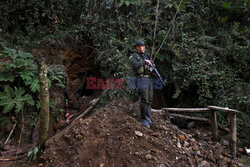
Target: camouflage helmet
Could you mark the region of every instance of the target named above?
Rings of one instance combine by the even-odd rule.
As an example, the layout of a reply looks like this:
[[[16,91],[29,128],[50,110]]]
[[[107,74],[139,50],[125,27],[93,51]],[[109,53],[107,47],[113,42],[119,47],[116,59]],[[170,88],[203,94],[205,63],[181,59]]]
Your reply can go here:
[[[141,46],[145,45],[144,41],[143,40],[139,40],[135,42],[135,46]]]

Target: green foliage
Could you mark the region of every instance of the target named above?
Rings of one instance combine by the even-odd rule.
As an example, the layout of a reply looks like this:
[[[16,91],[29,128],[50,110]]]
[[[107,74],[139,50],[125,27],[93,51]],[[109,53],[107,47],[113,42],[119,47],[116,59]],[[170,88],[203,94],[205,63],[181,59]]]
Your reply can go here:
[[[248,9],[249,1],[245,0],[231,1],[233,0],[216,0],[216,2],[214,2],[214,7],[218,9],[218,10],[215,11],[218,21],[218,22],[223,24],[227,22],[227,21],[230,21],[232,22],[237,20],[238,22],[240,19],[243,24],[247,23],[248,17]],[[228,22],[229,23],[231,22]]]
[[[28,159],[29,161],[33,161],[37,160],[42,152],[41,148],[39,148],[38,146],[28,152],[27,157],[28,155]]]
[[[119,6],[120,7],[125,4],[126,6],[135,5],[139,5],[140,3],[140,1],[138,0],[120,0],[118,7]]]
[[[122,91],[123,90],[111,89],[110,90],[106,90],[103,92],[98,105],[100,106],[98,107],[103,106],[107,105],[110,101],[111,101],[117,98],[118,97],[119,97],[123,94]]]
[[[9,112],[14,108],[15,108],[15,112],[17,113],[21,110],[23,109],[25,103],[29,104],[30,105],[34,105],[34,100],[33,100],[31,95],[29,94],[25,94],[25,90],[22,88],[18,88],[12,89],[11,87],[7,86],[6,85],[4,92],[0,92],[0,106],[4,106],[3,113],[5,113]]]
[[[52,83],[56,86],[63,88],[66,88],[64,84],[63,85],[64,76],[65,74],[61,71],[55,71],[55,72],[50,69],[48,69],[49,83],[49,87],[51,87],[51,83]]]
[[[0,53],[1,55],[0,59],[6,59],[6,61],[0,63],[0,66],[2,70],[0,72],[0,81],[8,81],[12,82],[21,80],[24,81],[25,85],[29,85],[33,83],[34,80],[36,80],[35,74],[36,70],[36,66],[33,60],[33,56],[29,53],[27,53],[13,49],[8,48],[4,48],[4,51]]]
[[[41,108],[40,107],[40,102],[39,95],[40,89],[37,68],[36,64],[34,63],[32,54],[28,53],[22,51],[8,48],[4,48],[4,51],[1,52],[1,59],[5,61],[0,63],[0,81],[5,81],[0,86],[0,104],[3,108],[3,113],[8,113],[15,109],[15,113],[17,113],[23,109],[26,104],[32,106],[36,105],[37,109]],[[63,78],[63,73],[59,71],[53,73],[52,70],[48,70],[48,77],[49,87],[51,87],[52,83],[60,87],[65,88],[62,82]],[[50,106],[53,107],[55,106],[55,102],[52,100],[50,100]],[[1,92],[1,90],[2,89],[5,91]]]
[[[70,33],[77,32],[76,41],[80,41],[92,46],[95,56],[95,63],[100,67],[102,75],[106,78],[122,78],[132,75],[128,59],[129,55],[134,51],[134,40],[144,38],[147,50],[149,54],[154,41],[156,51],[159,47],[171,25],[173,25],[167,39],[155,60],[158,69],[168,84],[166,93],[170,98],[167,104],[174,106],[200,106],[215,105],[237,109],[244,112],[247,116],[239,116],[241,124],[239,128],[246,137],[248,135],[243,125],[249,122],[249,108],[250,104],[249,97],[249,50],[249,2],[245,0],[218,0],[212,1],[202,0],[198,1],[180,0],[160,1],[155,42],[152,38],[155,24],[156,6],[153,1],[125,0],[93,1],[89,0],[59,1],[54,0],[42,2],[28,0],[19,2],[13,7],[12,3],[7,1],[0,4],[0,23],[0,43],[4,42],[5,37],[13,42],[17,40],[22,41],[32,40],[38,38],[56,38],[55,34],[71,26]],[[0,82],[10,84],[11,89],[15,90],[14,85],[18,88],[24,88],[26,92],[31,91],[32,95],[37,94],[39,90],[36,72],[36,67],[32,67],[32,59],[28,54],[26,59],[21,59],[24,53],[6,48],[3,54],[10,57],[0,64]],[[49,71],[50,81],[63,87],[62,80],[63,76]],[[122,91],[109,91],[105,99],[112,99],[120,95]],[[172,20],[177,10],[178,12],[176,20]],[[5,86],[0,86],[0,91],[4,90]],[[80,22],[81,25],[73,25]],[[224,116],[220,115],[221,121]],[[54,34],[49,37],[48,34]]]
[[[55,34],[59,34],[59,32],[67,27],[79,22],[79,17],[81,13],[85,7],[86,1],[84,0],[72,0],[70,1],[58,0],[42,1],[36,0],[27,0],[23,1],[15,1],[15,4],[11,1],[3,1],[0,5],[0,30],[4,32],[3,35],[3,40],[0,39],[0,43],[6,39],[12,43],[16,44],[18,43],[23,45],[28,44],[31,40],[33,45],[38,43],[40,43],[36,40],[43,39],[45,35]]]

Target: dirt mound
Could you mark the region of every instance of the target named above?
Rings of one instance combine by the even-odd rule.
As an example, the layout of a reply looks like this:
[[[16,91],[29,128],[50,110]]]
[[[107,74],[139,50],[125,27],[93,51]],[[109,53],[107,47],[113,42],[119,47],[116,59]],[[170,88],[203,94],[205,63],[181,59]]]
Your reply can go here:
[[[94,115],[88,118],[76,121],[74,125],[66,128],[46,142],[46,149],[42,158],[44,164],[39,166],[57,167],[100,166],[154,166],[162,167],[167,166],[218,166],[216,165],[242,166],[231,159],[227,152],[219,143],[210,141],[209,143],[205,142],[203,143],[199,142],[189,134],[182,131],[167,121],[168,120],[164,114],[154,113],[152,115],[154,123],[150,129],[142,126],[136,119],[138,115],[138,104],[133,104],[122,99],[118,99],[105,107],[97,110]]]

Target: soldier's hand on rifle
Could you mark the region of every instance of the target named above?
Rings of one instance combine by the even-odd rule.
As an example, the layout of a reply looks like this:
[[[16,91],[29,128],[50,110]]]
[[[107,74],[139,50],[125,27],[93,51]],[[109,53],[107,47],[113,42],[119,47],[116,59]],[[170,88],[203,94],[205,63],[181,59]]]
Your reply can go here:
[[[152,66],[152,64],[150,60],[146,60],[145,58],[145,61],[149,64],[147,65]]]

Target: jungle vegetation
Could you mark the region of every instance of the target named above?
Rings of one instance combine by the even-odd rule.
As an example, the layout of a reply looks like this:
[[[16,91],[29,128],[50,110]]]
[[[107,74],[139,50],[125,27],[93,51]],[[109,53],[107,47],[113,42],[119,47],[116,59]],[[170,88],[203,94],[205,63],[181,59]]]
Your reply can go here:
[[[28,48],[37,47],[42,41],[46,40],[53,46],[56,40],[67,37],[75,41],[84,43],[90,46],[95,54],[95,63],[100,67],[102,75],[106,78],[123,78],[131,75],[131,68],[128,62],[128,57],[134,50],[134,42],[138,39],[144,39],[147,46],[147,50],[149,54],[153,53],[157,67],[167,84],[161,95],[165,98],[161,105],[175,107],[204,107],[212,105],[237,109],[243,112],[237,119],[238,123],[239,141],[250,148],[249,138],[250,116],[249,106],[250,102],[249,63],[250,59],[249,48],[249,24],[250,20],[249,11],[250,2],[246,0],[115,0],[47,0],[43,1],[35,0],[26,0],[24,1],[5,1],[0,3],[0,44],[1,52],[0,57],[3,61],[0,65],[0,129],[10,124],[10,118],[13,114],[18,117],[22,112],[37,115],[36,105],[39,109],[38,86],[38,79],[34,57],[28,52]],[[51,70],[50,81],[62,85],[63,73],[55,73]],[[131,94],[131,92],[112,90],[108,92],[109,100],[123,94]],[[226,122],[225,116],[221,113],[218,118],[222,124]],[[30,106],[28,112],[24,106]],[[7,137],[1,134],[2,140]]]

